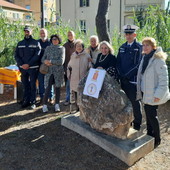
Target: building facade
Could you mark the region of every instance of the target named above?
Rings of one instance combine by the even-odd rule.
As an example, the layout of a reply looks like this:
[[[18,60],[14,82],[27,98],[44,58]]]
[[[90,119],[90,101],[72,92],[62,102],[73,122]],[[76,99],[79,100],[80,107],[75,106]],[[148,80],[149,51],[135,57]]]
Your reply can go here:
[[[94,34],[95,32],[95,19],[97,12],[98,8],[99,0],[56,0],[57,6],[57,12],[59,13],[61,18],[63,22],[69,23],[73,28],[79,28],[84,32],[90,32],[90,34]],[[108,29],[111,33],[114,28],[121,30],[123,25],[128,24],[133,24],[133,21],[134,22],[132,18],[133,14],[133,10],[138,10],[142,8],[146,8],[150,5],[158,5],[162,7],[160,8],[165,8],[166,2],[168,0],[115,0],[109,0],[109,10],[107,18],[107,23]]]
[[[10,20],[12,21],[13,20],[18,21],[16,20],[21,20],[26,22],[28,21],[30,21],[26,19],[26,16],[29,16],[30,20],[32,18],[32,11],[22,7],[9,2],[8,2],[1,0],[0,3],[1,10],[1,14],[2,14]]]
[[[33,17],[35,20],[36,24],[40,25],[41,23],[41,0],[11,0],[9,1],[13,1],[14,4],[21,6],[25,8],[33,11]],[[44,22],[47,23],[55,23],[56,21],[56,0],[43,0],[44,16]]]

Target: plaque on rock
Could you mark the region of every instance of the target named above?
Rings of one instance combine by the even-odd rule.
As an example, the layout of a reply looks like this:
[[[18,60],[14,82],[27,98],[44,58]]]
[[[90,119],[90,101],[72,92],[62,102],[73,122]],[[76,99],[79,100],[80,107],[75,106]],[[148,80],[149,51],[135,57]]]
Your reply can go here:
[[[83,94],[84,89],[87,77],[88,76],[85,77],[80,81],[78,90],[79,92],[79,100],[78,102],[80,110],[80,119],[89,124],[90,124],[90,126],[98,131],[102,132],[109,135],[122,139],[126,139],[129,131],[130,125],[133,120],[133,116],[132,107],[130,102],[123,91],[121,90],[120,86],[117,82],[116,80],[115,80],[106,73],[102,87],[98,98],[91,97]]]
[[[102,87],[106,72],[104,69],[95,69],[91,68],[88,74],[84,89],[83,94],[89,96],[96,98],[100,97],[99,96],[100,91]]]

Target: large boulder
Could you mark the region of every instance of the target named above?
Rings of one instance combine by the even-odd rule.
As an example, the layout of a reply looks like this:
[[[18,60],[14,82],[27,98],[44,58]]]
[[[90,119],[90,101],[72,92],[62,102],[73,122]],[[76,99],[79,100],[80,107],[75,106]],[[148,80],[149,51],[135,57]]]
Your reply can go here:
[[[128,99],[125,94],[121,89],[119,84],[111,77],[107,74],[106,74],[102,88],[99,95],[99,98],[97,99],[89,96],[83,95],[83,91],[85,86],[85,84],[87,77],[84,78],[80,81],[78,90],[79,92],[79,99],[78,103],[80,110],[80,119],[89,124],[90,124],[90,126],[98,131],[102,132],[115,137],[123,139],[126,139],[129,131],[130,125],[133,120],[132,107]]]

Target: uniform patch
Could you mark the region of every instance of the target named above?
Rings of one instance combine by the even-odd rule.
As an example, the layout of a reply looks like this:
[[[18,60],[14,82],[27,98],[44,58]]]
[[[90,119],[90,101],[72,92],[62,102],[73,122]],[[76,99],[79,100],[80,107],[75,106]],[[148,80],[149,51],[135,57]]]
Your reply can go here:
[[[32,48],[36,48],[38,46],[34,45],[30,45],[27,47]]]
[[[21,45],[19,46],[17,47],[19,48],[25,48],[27,46]]]

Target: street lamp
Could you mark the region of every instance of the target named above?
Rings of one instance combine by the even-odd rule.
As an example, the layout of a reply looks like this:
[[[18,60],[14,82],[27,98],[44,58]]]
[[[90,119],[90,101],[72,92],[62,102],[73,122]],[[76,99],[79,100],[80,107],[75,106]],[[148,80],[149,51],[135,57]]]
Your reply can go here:
[[[44,0],[40,0],[41,14],[41,28],[44,28]]]

